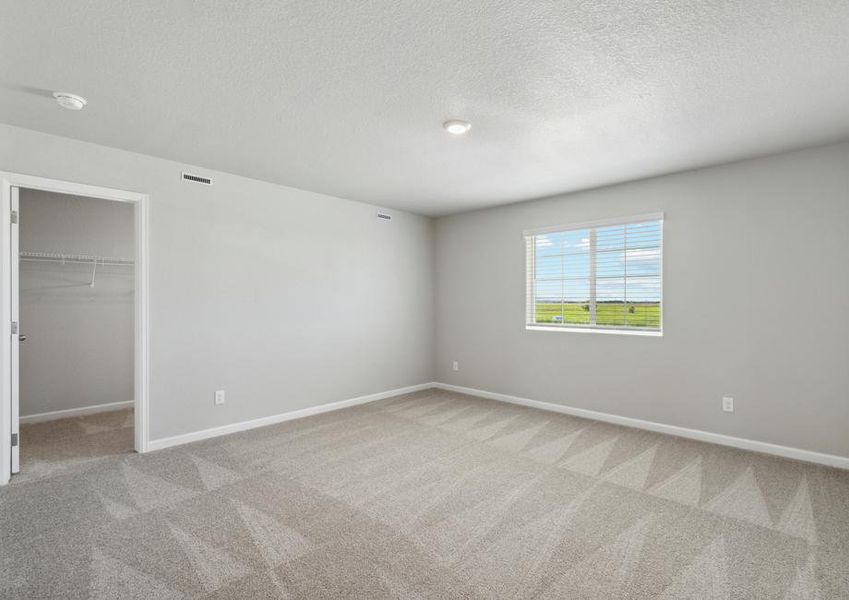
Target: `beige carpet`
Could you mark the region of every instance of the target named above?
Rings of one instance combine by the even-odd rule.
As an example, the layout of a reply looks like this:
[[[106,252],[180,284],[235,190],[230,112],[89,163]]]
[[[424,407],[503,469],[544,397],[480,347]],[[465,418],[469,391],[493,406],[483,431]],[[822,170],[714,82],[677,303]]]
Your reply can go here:
[[[67,473],[74,469],[84,468],[99,460],[117,455],[132,453],[134,448],[134,425],[132,408],[71,418],[21,425],[20,434],[22,443],[21,472],[14,480],[16,484],[53,475]]]
[[[643,599],[849,598],[849,473],[440,391],[429,391],[141,456],[122,454],[45,468],[0,489],[0,596],[4,598],[567,598]]]

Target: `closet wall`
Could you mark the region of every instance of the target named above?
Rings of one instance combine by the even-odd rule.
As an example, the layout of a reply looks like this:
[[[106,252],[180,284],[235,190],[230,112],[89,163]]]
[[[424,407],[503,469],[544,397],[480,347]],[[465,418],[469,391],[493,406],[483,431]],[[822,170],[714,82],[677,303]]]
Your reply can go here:
[[[91,264],[22,261],[20,271],[20,313],[21,331],[28,339],[21,345],[20,396],[21,415],[25,416],[133,400],[134,308],[134,271],[132,266],[97,266],[93,288]],[[21,189],[20,200],[20,251],[134,258],[134,213],[132,204]]]

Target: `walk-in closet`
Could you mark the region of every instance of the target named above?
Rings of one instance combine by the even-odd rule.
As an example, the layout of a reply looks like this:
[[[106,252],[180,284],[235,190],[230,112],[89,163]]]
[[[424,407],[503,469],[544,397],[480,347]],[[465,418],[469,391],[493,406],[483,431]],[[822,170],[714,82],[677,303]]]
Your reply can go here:
[[[56,469],[88,464],[102,457],[133,451],[134,335],[134,213],[132,204],[21,188],[18,209],[19,363],[20,459],[22,477],[39,477]]]

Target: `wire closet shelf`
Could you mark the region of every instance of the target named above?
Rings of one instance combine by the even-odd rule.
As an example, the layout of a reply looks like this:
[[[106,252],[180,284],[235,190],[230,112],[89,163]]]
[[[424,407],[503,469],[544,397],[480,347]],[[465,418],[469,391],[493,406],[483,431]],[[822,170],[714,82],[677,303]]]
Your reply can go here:
[[[20,260],[30,262],[49,262],[85,264],[96,264],[102,266],[134,266],[135,260],[126,258],[91,255],[32,252],[22,252],[20,254]]]
[[[97,270],[97,266],[134,266],[135,260],[126,258],[91,255],[33,252],[21,251],[19,257],[21,262],[39,262],[69,264],[87,264],[92,266],[92,270],[90,286],[94,287]]]

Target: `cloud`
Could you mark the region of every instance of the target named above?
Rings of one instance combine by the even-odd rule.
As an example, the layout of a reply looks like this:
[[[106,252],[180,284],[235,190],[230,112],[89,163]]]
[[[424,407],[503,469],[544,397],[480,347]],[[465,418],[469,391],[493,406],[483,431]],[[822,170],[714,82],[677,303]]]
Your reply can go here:
[[[548,236],[543,234],[544,235],[539,235],[535,236],[536,246],[539,247],[549,247],[553,246],[553,243]]]
[[[660,248],[648,248],[646,249],[632,249],[626,250],[625,254],[628,261],[654,261],[660,259]]]

